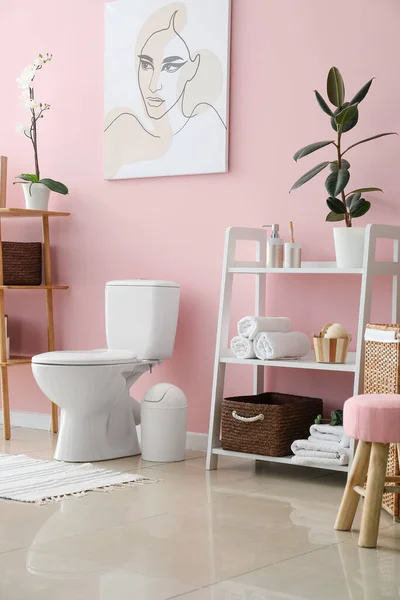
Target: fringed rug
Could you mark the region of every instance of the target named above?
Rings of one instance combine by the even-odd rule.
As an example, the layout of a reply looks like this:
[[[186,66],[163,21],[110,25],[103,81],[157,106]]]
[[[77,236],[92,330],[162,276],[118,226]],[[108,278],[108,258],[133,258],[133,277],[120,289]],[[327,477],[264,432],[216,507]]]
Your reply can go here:
[[[105,491],[114,489],[123,486],[130,486],[156,482],[139,475],[98,468],[89,463],[81,464],[66,463],[49,460],[41,460],[22,455],[10,455],[0,454],[0,498],[30,503],[46,504],[50,502],[57,502],[72,496],[84,496],[86,492],[101,489]]]

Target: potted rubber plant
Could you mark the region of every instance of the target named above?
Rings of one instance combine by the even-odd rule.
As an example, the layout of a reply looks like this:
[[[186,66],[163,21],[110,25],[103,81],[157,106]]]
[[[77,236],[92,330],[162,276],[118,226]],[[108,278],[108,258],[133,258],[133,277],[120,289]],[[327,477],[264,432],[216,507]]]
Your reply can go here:
[[[38,123],[43,118],[45,113],[50,110],[50,104],[39,102],[36,98],[35,93],[34,82],[37,72],[47,63],[52,60],[52,55],[47,53],[46,55],[39,54],[32,64],[28,65],[17,80],[18,86],[22,91],[21,100],[22,98],[24,108],[28,109],[30,116],[30,121],[29,125],[17,124],[17,132],[22,134],[31,141],[34,155],[35,173],[24,173],[16,177],[19,181],[13,183],[21,183],[23,188],[25,198],[26,208],[36,210],[48,210],[48,204],[51,191],[65,195],[68,194],[68,188],[62,183],[49,178],[42,178],[40,172],[38,146]]]
[[[325,182],[325,187],[328,197],[326,201],[329,209],[326,221],[331,222],[344,222],[345,226],[334,228],[334,237],[337,265],[342,268],[355,267],[361,267],[363,263],[365,228],[359,227],[353,227],[353,220],[366,214],[371,206],[371,202],[363,196],[371,192],[382,192],[382,188],[370,186],[355,189],[348,191],[351,177],[350,172],[349,151],[357,146],[385,136],[398,135],[394,132],[381,133],[344,147],[344,134],[351,130],[357,125],[359,117],[359,106],[369,92],[373,79],[367,82],[355,95],[350,101],[345,101],[345,86],[343,78],[340,72],[336,67],[332,67],[328,73],[327,82],[327,95],[332,107],[328,103],[318,91],[314,91],[318,104],[329,118],[331,126],[336,133],[335,138],[310,144],[297,151],[293,157],[296,162],[306,156],[327,146],[332,146],[336,149],[334,158],[320,163],[311,169],[296,181],[290,191],[298,188],[313,178],[329,166],[330,172]]]

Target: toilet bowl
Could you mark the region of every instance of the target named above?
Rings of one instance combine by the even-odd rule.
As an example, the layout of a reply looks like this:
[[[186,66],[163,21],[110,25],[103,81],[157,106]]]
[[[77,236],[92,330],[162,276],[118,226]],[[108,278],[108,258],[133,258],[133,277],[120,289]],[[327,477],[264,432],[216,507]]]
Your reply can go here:
[[[83,352],[55,352],[36,355],[32,360],[32,368],[34,376],[40,388],[48,398],[62,409],[58,442],[55,453],[55,459],[71,462],[81,462],[98,461],[139,454],[140,449],[135,426],[140,422],[139,414],[135,414],[136,403],[129,393],[131,383],[150,367],[150,361],[138,361],[134,354],[126,351],[104,350]]]
[[[60,429],[54,459],[69,462],[88,462],[112,459],[140,454],[140,448],[136,428],[140,421],[140,404],[130,396],[130,388],[141,375],[172,354],[175,338],[179,304],[179,287],[176,283],[141,280],[130,280],[106,283],[106,328],[108,349],[87,351],[64,351],[43,353],[32,357],[32,371],[38,385],[44,394],[61,409]]]

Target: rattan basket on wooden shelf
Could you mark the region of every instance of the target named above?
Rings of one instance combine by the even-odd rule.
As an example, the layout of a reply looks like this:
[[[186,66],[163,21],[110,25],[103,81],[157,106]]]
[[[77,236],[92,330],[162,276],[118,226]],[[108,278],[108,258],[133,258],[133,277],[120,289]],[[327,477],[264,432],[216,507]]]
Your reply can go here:
[[[368,339],[365,343],[365,361],[364,394],[400,394],[400,343],[369,341]],[[396,521],[400,521],[400,498],[399,494],[384,494],[383,499],[383,508],[393,516]],[[392,476],[399,476],[400,474],[398,453],[396,444],[391,444],[388,461],[387,475]],[[395,337],[400,340],[400,324],[368,324],[366,328],[384,331],[391,331],[395,333]],[[396,485],[388,483],[385,485]]]

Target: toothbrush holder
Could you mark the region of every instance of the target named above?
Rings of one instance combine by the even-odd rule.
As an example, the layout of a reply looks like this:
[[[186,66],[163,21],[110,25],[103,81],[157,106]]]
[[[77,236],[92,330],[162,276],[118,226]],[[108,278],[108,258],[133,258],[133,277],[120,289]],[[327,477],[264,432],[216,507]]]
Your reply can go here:
[[[284,268],[301,268],[302,254],[302,248],[301,244],[288,242],[284,244]]]

